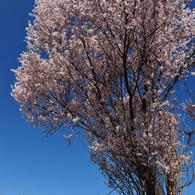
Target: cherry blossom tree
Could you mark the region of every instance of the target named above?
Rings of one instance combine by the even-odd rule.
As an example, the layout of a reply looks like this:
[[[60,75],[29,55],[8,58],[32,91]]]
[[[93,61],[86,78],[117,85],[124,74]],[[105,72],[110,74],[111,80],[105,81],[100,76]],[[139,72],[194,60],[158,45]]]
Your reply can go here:
[[[91,154],[91,161],[98,164],[110,187],[122,194],[137,195],[171,195],[181,194],[184,187],[191,184],[194,177],[191,147],[193,143],[195,112],[194,94],[193,90],[186,87],[187,80],[195,74],[194,70],[195,64],[195,12],[189,8],[190,1],[178,0],[170,1],[160,0],[36,0],[32,15],[34,19],[33,23],[29,22],[26,39],[27,45],[27,51],[21,54],[20,60],[21,66],[14,70],[17,80],[12,89],[12,94],[18,103],[26,119],[35,125],[45,126],[47,135],[51,135],[60,129],[65,129],[67,125],[74,131],[80,130],[88,141]],[[178,82],[182,90],[190,93],[186,100],[179,101],[177,86]],[[70,141],[73,132],[65,137]],[[191,127],[185,123],[184,115]]]

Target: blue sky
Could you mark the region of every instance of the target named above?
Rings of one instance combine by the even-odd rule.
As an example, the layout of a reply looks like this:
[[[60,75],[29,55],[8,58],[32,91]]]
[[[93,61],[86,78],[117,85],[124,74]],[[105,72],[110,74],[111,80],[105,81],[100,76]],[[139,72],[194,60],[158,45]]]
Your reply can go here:
[[[4,185],[5,195],[18,195],[24,193],[30,195],[107,195],[111,190],[103,184],[105,180],[99,171],[97,166],[89,162],[89,155],[83,147],[79,139],[74,137],[70,146],[68,148],[62,132],[58,132],[51,137],[47,138],[42,134],[43,128],[36,128],[31,126],[23,119],[18,106],[14,98],[10,96],[11,90],[10,85],[15,82],[14,74],[9,69],[15,69],[20,65],[17,60],[20,54],[24,51],[26,46],[24,40],[26,33],[25,28],[30,18],[28,14],[33,8],[34,0],[0,0],[0,87],[0,162],[0,185]],[[184,194],[194,194],[195,188],[195,183],[188,189],[186,189]],[[111,195],[117,195],[114,191]]]
[[[24,41],[26,34],[25,28],[30,18],[28,14],[33,8],[34,0],[0,0],[0,83],[0,157],[0,185],[4,185],[5,195],[18,195],[26,190],[26,194],[33,195],[107,195],[112,190],[104,185],[104,179],[97,166],[89,162],[90,158],[89,155],[83,147],[81,141],[77,138],[73,138],[71,145],[68,147],[62,132],[57,133],[51,137],[47,138],[41,132],[45,129],[31,127],[22,117],[17,104],[13,97],[10,96],[11,90],[10,85],[15,82],[14,74],[9,70],[20,65],[17,60],[19,56],[25,49],[26,45]],[[112,192],[112,195],[117,194]]]

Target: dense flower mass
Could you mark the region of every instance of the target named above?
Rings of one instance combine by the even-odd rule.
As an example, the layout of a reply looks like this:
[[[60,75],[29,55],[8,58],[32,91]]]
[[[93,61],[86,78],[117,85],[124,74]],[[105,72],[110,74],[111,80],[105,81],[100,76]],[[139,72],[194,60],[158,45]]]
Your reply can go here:
[[[194,76],[195,56],[195,11],[190,10],[187,1],[181,0],[168,1],[164,0],[42,0],[37,0],[32,14],[34,21],[28,25],[26,38],[27,46],[27,51],[22,54],[20,59],[21,65],[15,72],[17,81],[12,90],[12,94],[18,103],[24,115],[32,124],[46,126],[47,133],[51,135],[59,129],[64,128],[68,125],[72,127],[79,127],[84,133],[88,141],[91,152],[91,160],[99,165],[103,173],[108,180],[109,186],[116,189],[122,194],[156,195],[169,194],[180,194],[182,189],[191,182],[189,178],[189,171],[192,163],[189,148],[194,130],[186,131],[179,113],[187,113],[191,119],[192,123],[195,119],[195,105],[193,99],[193,92],[189,93],[191,98],[178,105],[177,98],[174,92],[175,86],[179,81],[187,81],[190,71]],[[66,137],[69,141],[72,134]],[[184,140],[187,136],[186,147]]]

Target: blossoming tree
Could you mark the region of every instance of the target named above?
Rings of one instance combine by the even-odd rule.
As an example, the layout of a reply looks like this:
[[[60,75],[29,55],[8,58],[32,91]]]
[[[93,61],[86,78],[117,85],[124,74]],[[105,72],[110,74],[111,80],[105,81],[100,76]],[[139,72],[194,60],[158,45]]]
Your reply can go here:
[[[27,30],[27,51],[22,54],[20,59],[21,65],[15,72],[17,81],[12,88],[12,94],[18,103],[24,115],[32,124],[46,126],[46,133],[51,135],[61,128],[72,127],[72,131],[76,127],[82,131],[88,141],[91,154],[91,160],[98,165],[108,182],[109,187],[116,189],[120,194],[155,195],[172,195],[181,194],[183,188],[191,183],[194,176],[192,169],[192,155],[189,150],[193,140],[194,128],[187,129],[180,115],[188,115],[192,124],[195,118],[195,106],[193,100],[194,95],[192,89],[188,89],[190,96],[188,100],[178,101],[174,90],[177,83],[184,84],[194,74],[195,58],[195,11],[191,11],[188,6],[189,2],[182,0],[167,1],[162,0],[37,0],[33,12],[34,22],[29,24]],[[71,139],[71,133],[66,139]],[[185,89],[185,84],[181,88]]]

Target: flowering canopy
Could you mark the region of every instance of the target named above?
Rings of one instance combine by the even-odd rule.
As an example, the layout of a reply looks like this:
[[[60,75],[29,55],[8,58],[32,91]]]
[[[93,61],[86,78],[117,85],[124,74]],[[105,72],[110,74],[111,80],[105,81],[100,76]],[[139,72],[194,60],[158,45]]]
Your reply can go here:
[[[36,5],[33,11],[34,22],[29,24],[27,30],[27,51],[22,54],[20,59],[21,65],[15,72],[17,81],[14,86],[12,94],[18,103],[26,118],[36,125],[42,125],[47,127],[47,133],[51,135],[60,128],[65,128],[67,124],[73,127],[80,127],[87,137],[91,151],[91,160],[99,165],[103,173],[108,180],[109,186],[115,188],[122,194],[180,194],[182,188],[190,183],[187,177],[192,156],[188,152],[194,130],[187,132],[181,124],[179,113],[182,109],[194,120],[195,119],[193,98],[178,106],[173,88],[181,80],[187,80],[190,72],[194,75],[195,55],[195,11],[191,11],[188,7],[188,2],[181,0],[168,1],[162,0],[36,0]],[[188,136],[187,145],[183,145],[182,139],[184,135]],[[70,134],[67,139],[71,138]]]

